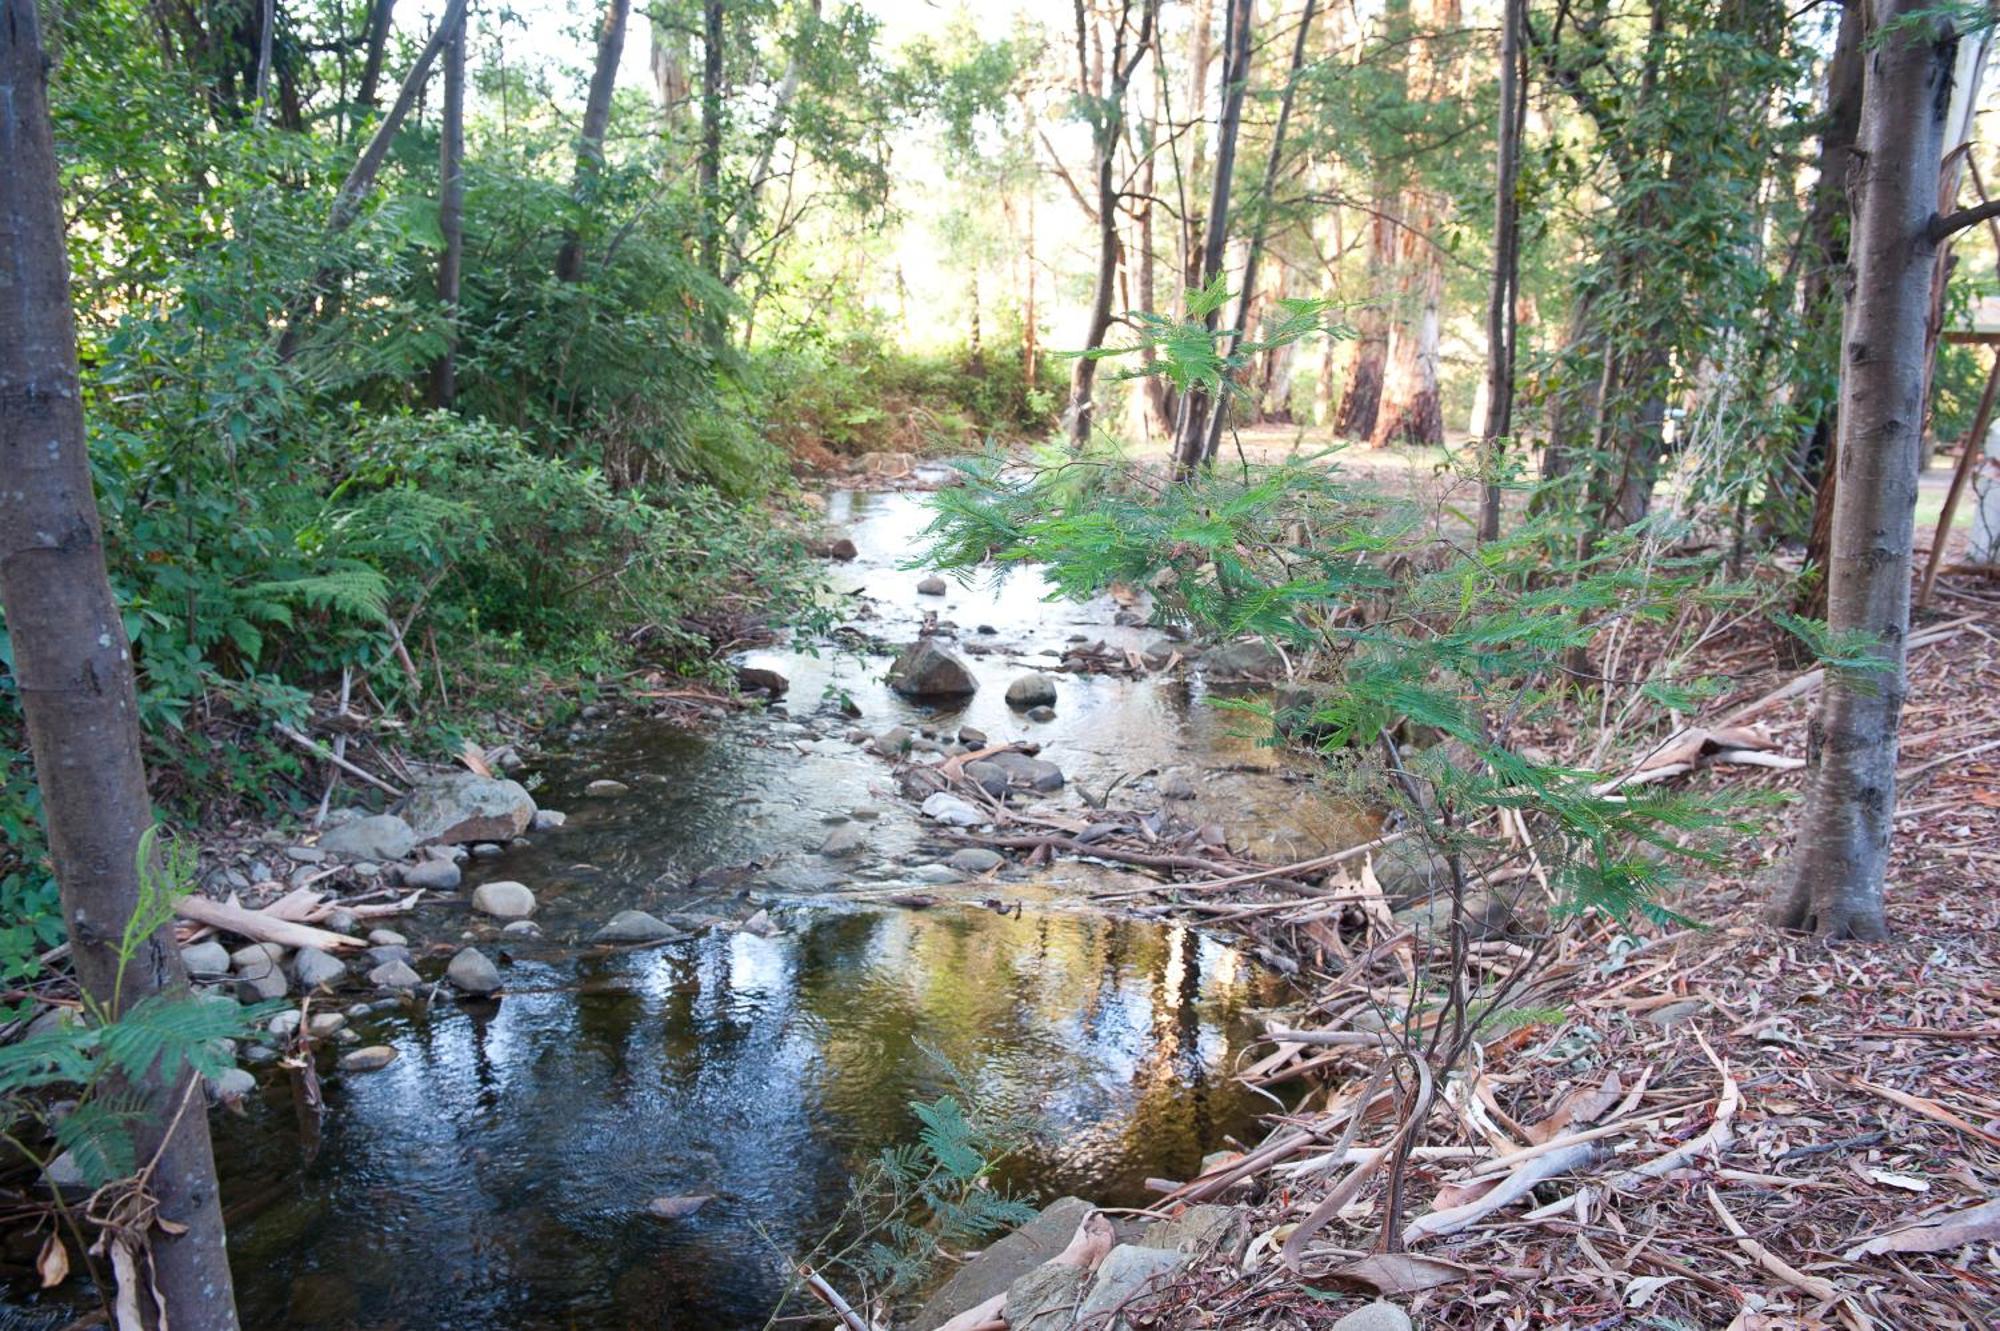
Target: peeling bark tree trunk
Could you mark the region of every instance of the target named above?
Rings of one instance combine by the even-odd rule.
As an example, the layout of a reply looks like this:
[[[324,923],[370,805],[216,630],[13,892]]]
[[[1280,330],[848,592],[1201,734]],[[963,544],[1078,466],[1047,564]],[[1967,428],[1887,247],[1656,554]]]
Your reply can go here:
[[[1393,207],[1393,197],[1378,191],[1373,200],[1365,270],[1368,300],[1358,308],[1354,321],[1356,340],[1336,417],[1336,433],[1349,439],[1369,440],[1374,437],[1388,352],[1390,319],[1387,301],[1397,228],[1388,211]]]
[[[1834,632],[1868,635],[1885,668],[1868,673],[1829,671],[1810,745],[1813,765],[1787,899],[1776,913],[1779,923],[1834,938],[1880,939],[1886,935],[1883,889],[1896,794],[1897,731],[1906,687],[1905,658],[1910,602],[1910,569],[1923,411],[1925,330],[1936,245],[1930,230],[1938,202],[1939,167],[1958,40],[1947,23],[1923,18],[1929,0],[1878,0],[1870,7],[1881,42],[1868,56],[1857,152],[1861,164],[1852,242],[1854,289],[1845,320],[1839,408],[1839,473],[1829,574],[1829,624]]]
[[[686,35],[656,12],[649,16],[649,64],[659,104],[661,131],[670,140],[675,139],[686,122],[689,103],[692,93],[687,66],[688,50]]]
[[[152,817],[142,762],[131,652],[107,576],[86,448],[55,155],[49,119],[35,0],[0,0],[0,210],[0,285],[8,304],[0,323],[0,574],[0,594],[14,655],[13,670],[33,757],[77,977],[88,994],[108,1007],[116,991],[126,1003],[186,984],[170,927],[154,932],[119,979],[118,944],[139,900],[138,850]],[[158,1160],[150,1184],[163,1223],[146,1232],[152,1255],[151,1289],[163,1304],[148,1319],[184,1331],[235,1331],[237,1324],[203,1092],[191,1069],[173,1084],[147,1079],[133,1088],[145,1103],[129,1127],[137,1161]]]
[[[608,128],[617,73],[622,56],[630,8],[629,0],[609,0],[599,35],[596,57],[579,138],[572,194],[578,209],[589,208],[594,184],[603,168],[603,141]],[[567,232],[556,262],[556,276],[563,282],[575,282],[581,279],[583,266],[582,240],[579,229],[573,225]]]
[[[463,247],[463,109],[467,18],[462,16],[444,52],[444,93],[440,139],[439,222],[443,245],[437,272],[437,298],[448,322],[447,345],[433,366],[430,390],[431,406],[448,409],[455,401],[455,377]]]

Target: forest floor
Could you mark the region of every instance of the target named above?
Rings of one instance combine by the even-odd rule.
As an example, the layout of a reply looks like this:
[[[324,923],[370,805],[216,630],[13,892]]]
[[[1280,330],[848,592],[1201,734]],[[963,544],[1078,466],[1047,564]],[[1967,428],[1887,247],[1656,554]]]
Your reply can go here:
[[[1400,1096],[1367,1094],[1379,1046],[1356,1045],[1354,1019],[1394,1007],[1418,955],[1387,924],[1330,957],[1308,925],[1291,934],[1310,972],[1324,974],[1307,1031],[1249,1070],[1261,1084],[1292,1083],[1308,1067],[1325,1085],[1237,1167],[1185,1186],[1183,1201],[1250,1192],[1255,1235],[1241,1261],[1219,1260],[1160,1297],[1160,1326],[1329,1327],[1351,1308],[1329,1290],[1373,1292],[1404,1306],[1426,1327],[1959,1328],[2000,1325],[2000,849],[2000,648],[1988,585],[1946,577],[1930,620],[1934,643],[1913,653],[1888,901],[1893,942],[1831,947],[1769,927],[1764,914],[1783,884],[1791,811],[1770,815],[1771,833],[1741,838],[1720,870],[1670,903],[1690,928],[1586,920],[1561,934],[1521,1003],[1561,1015],[1493,1038],[1431,1110],[1402,1184],[1408,1251],[1382,1253],[1383,1207],[1366,1171],[1403,1121]],[[1721,715],[1754,700],[1781,753],[1804,753],[1814,696],[1808,688],[1769,702],[1784,673],[1764,670],[1778,646],[1763,629],[1715,641],[1707,669],[1744,672]],[[1679,779],[1699,786],[1798,792],[1802,772],[1711,766]],[[1493,975],[1522,958],[1516,942],[1475,942],[1471,965]],[[1259,919],[1264,936],[1305,913],[1280,909]],[[1290,1238],[1299,1267],[1288,1274],[1276,1254]]]

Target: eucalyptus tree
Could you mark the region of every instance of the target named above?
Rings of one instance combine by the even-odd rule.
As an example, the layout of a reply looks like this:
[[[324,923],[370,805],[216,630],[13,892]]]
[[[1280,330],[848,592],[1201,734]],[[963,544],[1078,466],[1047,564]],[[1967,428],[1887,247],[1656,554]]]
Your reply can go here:
[[[1853,182],[1852,288],[1843,329],[1837,443],[1841,480],[1833,506],[1826,623],[1834,645],[1857,659],[1830,665],[1814,725],[1807,805],[1799,826],[1790,884],[1776,914],[1779,923],[1833,938],[1880,939],[1887,935],[1884,888],[1895,809],[1899,722],[1905,696],[1915,507],[1921,468],[1927,342],[1936,254],[1952,234],[2000,212],[1993,204],[1939,216],[1940,172],[1963,33],[1951,14],[1923,0],[1873,0],[1873,46],[1866,64],[1854,157],[1860,165]]]
[[[604,166],[604,140],[610,121],[613,95],[626,37],[631,0],[607,0],[599,30],[595,59],[578,141],[573,191],[579,216],[566,231],[556,262],[556,276],[567,283],[580,280],[583,269],[583,241],[580,229],[581,215],[591,207],[592,185]]]

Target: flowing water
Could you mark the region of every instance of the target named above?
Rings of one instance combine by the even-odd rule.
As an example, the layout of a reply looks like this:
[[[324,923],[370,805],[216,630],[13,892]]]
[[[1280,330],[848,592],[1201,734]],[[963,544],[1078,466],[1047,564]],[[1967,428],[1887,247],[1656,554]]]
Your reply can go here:
[[[834,494],[828,518],[854,536],[862,557],[830,571],[848,621],[877,641],[908,642],[931,612],[966,645],[982,688],[961,712],[941,714],[901,700],[880,682],[887,658],[784,650],[752,655],[792,679],[786,711],[734,715],[703,736],[631,717],[584,726],[557,740],[537,772],[539,801],[570,813],[570,825],[473,865],[467,891],[395,925],[445,955],[468,933],[505,952],[501,1001],[371,1013],[356,1022],[369,1043],[393,1043],[402,1056],[381,1073],[328,1076],[317,1150],[305,1149],[286,1078],[268,1072],[240,1118],[218,1116],[216,1133],[243,1323],[250,1328],[760,1328],[785,1282],[785,1254],[805,1251],[833,1224],[858,1164],[917,1133],[908,1102],[957,1089],[986,1111],[1039,1122],[1003,1170],[1003,1182],[1034,1200],[1075,1192],[1108,1204],[1143,1203],[1147,1176],[1185,1177],[1266,1106],[1227,1077],[1257,1006],[1282,997],[1272,980],[1232,947],[1185,927],[1078,910],[1082,893],[1118,881],[1113,870],[1068,863],[952,890],[937,865],[950,851],[894,791],[890,765],[847,739],[849,727],[977,725],[995,740],[1035,738],[1071,778],[1065,802],[1118,781],[1143,793],[1154,770],[1178,763],[1197,775],[1191,817],[1222,823],[1234,846],[1290,858],[1349,844],[1367,829],[1263,746],[1240,717],[1206,705],[1199,678],[1061,677],[1055,721],[1034,724],[1005,707],[1005,684],[1024,669],[1050,666],[1072,636],[1138,648],[1159,632],[1115,625],[1116,603],[1049,604],[1038,576],[919,597],[909,559],[926,518],[920,495]],[[781,931],[770,938],[720,925],[650,951],[590,947],[589,933],[620,908],[743,915],[763,903]],[[522,880],[538,895],[541,939],[501,942],[468,915],[463,899],[481,877]],[[815,853],[832,826],[851,819],[865,831],[862,853],[840,860]],[[713,1194],[698,1214],[670,1222],[646,1214],[653,1197]],[[897,909],[881,898],[917,885],[946,899],[932,910]],[[590,800],[582,787],[603,776],[630,784],[627,796]],[[840,718],[841,694],[860,706],[862,721]]]

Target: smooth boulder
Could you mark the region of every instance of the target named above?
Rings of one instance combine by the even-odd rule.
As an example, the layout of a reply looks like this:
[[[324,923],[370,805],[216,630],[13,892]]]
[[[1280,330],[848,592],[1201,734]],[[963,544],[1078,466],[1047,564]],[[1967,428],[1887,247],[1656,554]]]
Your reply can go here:
[[[302,989],[308,991],[322,986],[335,984],[346,978],[347,970],[345,964],[333,956],[317,948],[305,947],[298,950],[292,961],[294,975]]]
[[[475,948],[467,947],[457,953],[447,967],[447,979],[460,991],[473,996],[488,996],[501,989],[501,978],[494,962]]]
[[[436,776],[419,783],[407,797],[400,814],[420,842],[455,844],[512,840],[527,829],[537,808],[529,791],[513,780],[482,776],[468,771]]]
[[[969,669],[961,659],[932,640],[924,639],[906,648],[890,668],[889,681],[892,688],[903,696],[918,700],[962,698],[976,693],[977,683]]]
[[[1041,706],[1053,705],[1057,699],[1057,683],[1048,675],[1037,672],[1017,677],[1007,688],[1005,699],[1010,707],[1023,710]]]
[[[474,891],[471,904],[474,910],[492,917],[508,920],[525,918],[533,913],[537,904],[532,892],[523,884],[505,879],[482,884]]]
[[[402,885],[410,888],[437,891],[450,891],[456,889],[462,881],[462,871],[454,861],[432,859],[405,867],[401,874]]]
[[[367,979],[375,987],[385,989],[414,989],[421,985],[422,979],[407,962],[400,960],[389,960],[369,971]]]
[[[417,834],[404,819],[393,814],[378,814],[356,819],[326,831],[320,838],[319,848],[327,853],[351,860],[374,861],[397,861],[409,856],[417,844]]]
[[[646,912],[634,909],[628,909],[617,913],[593,935],[593,941],[620,944],[639,944],[663,941],[675,937],[678,932],[665,922]]]
[[[1267,682],[1278,678],[1285,673],[1285,660],[1277,649],[1261,639],[1222,644],[1203,652],[1200,661],[1205,676],[1216,682]]]

